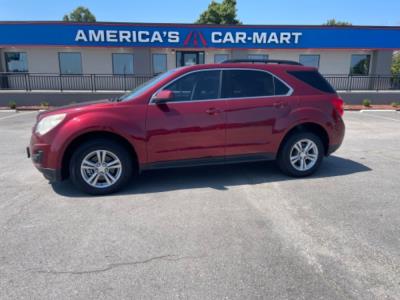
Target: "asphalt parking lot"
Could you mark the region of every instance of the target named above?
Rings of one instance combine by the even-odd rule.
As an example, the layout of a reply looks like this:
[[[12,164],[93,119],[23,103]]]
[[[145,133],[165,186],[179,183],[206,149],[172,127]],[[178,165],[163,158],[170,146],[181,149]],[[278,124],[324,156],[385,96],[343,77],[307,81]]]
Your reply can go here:
[[[272,163],[261,163],[145,172],[123,192],[111,196],[89,197],[75,191],[69,182],[53,185],[48,184],[26,157],[25,152],[36,112],[2,113],[0,117],[1,162],[0,225],[0,299],[173,299],[177,298],[192,299],[400,299],[400,112],[345,112],[347,130],[344,144],[334,155],[326,159],[317,175],[304,179],[290,179],[282,175]]]

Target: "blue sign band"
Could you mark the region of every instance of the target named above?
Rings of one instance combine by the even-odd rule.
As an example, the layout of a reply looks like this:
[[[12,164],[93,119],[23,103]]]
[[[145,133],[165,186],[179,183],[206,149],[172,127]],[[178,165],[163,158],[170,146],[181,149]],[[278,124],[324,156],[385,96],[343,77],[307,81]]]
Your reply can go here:
[[[158,47],[181,48],[225,48],[272,49],[298,49],[311,48],[334,49],[400,49],[400,27],[337,27],[321,26],[317,27],[307,26],[217,26],[201,25],[197,26],[189,25],[129,24],[118,23],[114,24],[99,23],[89,24],[51,22],[47,23],[6,23],[0,23],[0,46],[77,46],[84,47],[88,46],[109,47]]]

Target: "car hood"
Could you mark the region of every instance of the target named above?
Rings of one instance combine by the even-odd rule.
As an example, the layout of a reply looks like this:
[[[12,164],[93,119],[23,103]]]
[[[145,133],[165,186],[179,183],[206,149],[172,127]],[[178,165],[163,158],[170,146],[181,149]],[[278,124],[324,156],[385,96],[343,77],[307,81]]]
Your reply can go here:
[[[113,106],[117,103],[115,102],[110,101],[110,99],[101,99],[103,100],[90,101],[67,105],[40,112],[37,117],[38,120],[46,116],[51,115],[62,113],[69,113],[78,112],[83,110],[101,108],[109,106]]]

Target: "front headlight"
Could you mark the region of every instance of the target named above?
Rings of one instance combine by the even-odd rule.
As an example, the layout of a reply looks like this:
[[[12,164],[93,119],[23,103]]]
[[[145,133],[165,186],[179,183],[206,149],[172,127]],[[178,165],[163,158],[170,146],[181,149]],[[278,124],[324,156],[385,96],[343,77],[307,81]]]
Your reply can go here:
[[[36,127],[36,133],[43,135],[45,134],[55,127],[65,118],[66,114],[55,114],[57,115],[53,115],[45,117],[41,120],[39,122]]]

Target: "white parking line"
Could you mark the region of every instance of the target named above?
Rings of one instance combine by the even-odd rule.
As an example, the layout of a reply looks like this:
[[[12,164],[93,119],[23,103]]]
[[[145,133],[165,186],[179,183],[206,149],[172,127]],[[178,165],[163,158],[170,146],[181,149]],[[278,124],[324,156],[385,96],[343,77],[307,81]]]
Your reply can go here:
[[[12,118],[24,115],[28,115],[30,114],[37,113],[37,111],[29,111],[31,112],[21,113],[16,113],[12,115],[8,116],[2,117],[0,119],[1,120]]]
[[[388,120],[393,121],[400,122],[400,119],[389,118],[389,117],[378,116],[375,114],[370,114],[366,112],[365,112],[361,115],[367,115],[371,117],[374,117],[380,119]]]
[[[396,112],[396,110],[394,109],[387,110],[381,109],[369,109],[367,110],[360,110],[360,113],[371,112],[390,112],[388,113]]]

